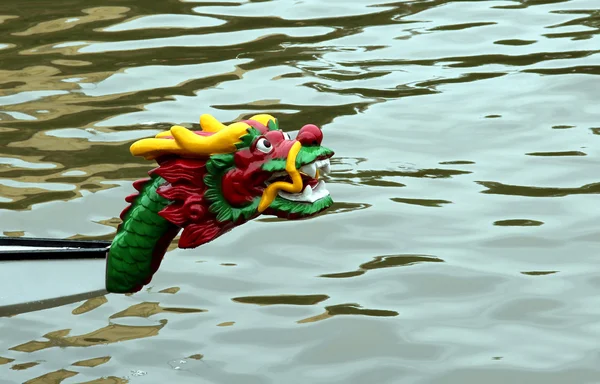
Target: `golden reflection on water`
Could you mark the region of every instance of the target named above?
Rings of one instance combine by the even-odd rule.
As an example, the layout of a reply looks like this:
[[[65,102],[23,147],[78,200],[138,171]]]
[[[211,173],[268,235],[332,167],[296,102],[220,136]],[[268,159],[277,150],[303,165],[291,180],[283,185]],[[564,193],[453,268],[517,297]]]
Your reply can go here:
[[[159,291],[159,293],[176,294],[181,289],[178,287],[168,287],[170,288],[166,288]]]
[[[39,362],[30,362],[26,363],[16,364],[11,367],[12,370],[25,370],[34,366],[39,365]]]
[[[510,229],[555,238],[556,233],[543,232],[563,219],[573,228],[582,228],[570,215],[554,212],[552,203],[524,213],[510,211],[518,201],[533,207],[541,201],[559,200],[574,210],[580,198],[600,192],[593,175],[595,150],[590,143],[600,130],[585,110],[595,107],[582,80],[598,74],[596,47],[581,40],[597,38],[597,11],[571,10],[577,1],[524,1],[496,7],[490,2],[419,1],[385,5],[369,16],[359,9],[356,16],[291,15],[247,16],[246,7],[262,6],[257,2],[229,4],[222,17],[215,13],[216,27],[183,27],[144,24],[147,28],[117,30],[122,23],[142,17],[167,15],[196,17],[216,4],[174,1],[139,3],[123,0],[120,6],[91,7],[83,1],[67,0],[48,3],[42,13],[37,1],[24,1],[18,7],[1,11],[0,20],[0,209],[24,210],[40,203],[72,199],[114,187],[112,181],[142,178],[152,166],[129,156],[130,133],[151,136],[150,130],[164,130],[165,121],[145,123],[145,117],[177,121],[190,109],[213,110],[235,120],[260,112],[281,112],[282,126],[295,128],[299,121],[326,125],[326,137],[337,154],[329,181],[336,204],[314,223],[324,225],[311,239],[314,247],[335,245],[337,255],[309,266],[308,277],[292,281],[306,292],[323,292],[315,295],[277,295],[288,290],[277,281],[256,281],[249,263],[272,263],[265,254],[250,261],[236,259],[237,268],[219,268],[219,274],[247,273],[238,279],[245,284],[274,284],[269,290],[215,291],[211,298],[226,312],[228,299],[240,303],[324,312],[307,318],[291,314],[288,321],[300,323],[299,331],[311,329],[306,341],[332,343],[328,327],[337,328],[334,318],[344,316],[360,325],[345,330],[368,338],[369,320],[406,315],[410,336],[444,348],[451,344],[460,356],[456,362],[450,352],[434,367],[456,372],[475,349],[485,358],[525,361],[523,371],[534,372],[541,360],[564,366],[575,363],[555,356],[518,351],[521,343],[497,343],[508,338],[493,321],[459,312],[478,309],[476,301],[469,302],[467,287],[450,297],[447,307],[428,304],[426,295],[410,297],[431,307],[423,315],[400,295],[386,298],[375,290],[379,283],[412,285],[414,292],[423,292],[434,284],[402,278],[421,268],[457,268],[439,274],[450,292],[463,281],[454,271],[476,273],[481,280],[505,272],[515,279],[514,290],[497,297],[506,301],[528,289],[538,295],[547,293],[554,278],[552,295],[565,302],[594,301],[584,291],[562,296],[561,287],[580,282],[566,281],[559,269],[579,270],[589,265],[565,265],[564,254],[502,253],[480,241],[460,243],[460,235],[448,240],[436,230],[450,224],[466,236],[489,240]],[[86,334],[69,336],[69,329],[49,332],[42,341],[11,340],[12,351],[27,353],[58,347],[91,347],[157,336],[167,320],[154,323],[155,318],[173,313],[188,314],[166,337],[180,337],[169,352],[177,355],[187,339],[176,331],[207,332],[210,341],[212,332],[248,334],[227,312],[211,327],[188,325],[207,310],[193,308],[200,299],[193,294],[179,307],[153,302],[135,304],[110,316],[111,320],[152,322],[145,326],[112,324]],[[67,351],[69,367],[31,379],[28,383],[60,382],[92,367],[126,366],[129,348],[143,354],[133,343],[75,362],[78,353]],[[350,249],[340,233],[328,233],[329,245],[320,242],[332,219],[338,220],[342,232],[368,227],[376,231],[380,222],[391,219],[403,237],[387,244],[364,243],[379,250]],[[163,68],[185,73],[185,64],[209,64],[248,58],[208,75],[200,69],[175,82],[159,82],[131,91],[119,81],[141,82],[163,76]],[[86,301],[65,316],[50,320],[49,329],[67,328],[69,322],[105,316],[106,296]],[[535,137],[520,136],[546,117],[539,98],[577,94],[577,103],[547,100],[557,113]],[[527,179],[512,178],[513,160],[519,156],[553,165],[553,169],[534,166]],[[0,356],[3,373],[28,368],[27,373],[42,369],[29,353],[24,362]],[[589,354],[595,346],[577,348],[577,326],[562,335],[574,336],[575,342],[564,344],[566,357]],[[95,208],[101,219],[91,219],[114,231],[100,238],[110,240],[119,221],[114,213]],[[564,178],[550,178],[555,170],[567,164],[569,176],[583,170],[591,175],[551,188]],[[320,27],[332,31],[325,35],[296,36],[270,33],[279,26],[298,32]],[[263,353],[248,345],[242,352],[276,372],[291,367],[255,357]],[[285,278],[294,279],[302,253],[288,261],[279,260]],[[406,352],[396,366],[420,362],[426,372],[434,365]],[[178,277],[165,283],[161,301],[180,291]],[[414,161],[414,169],[405,169],[379,156],[379,149],[401,161]],[[547,336],[541,349],[552,351],[552,335],[531,327],[526,336]],[[206,42],[204,34],[232,40],[234,45]],[[109,376],[88,383],[126,383],[127,379]],[[196,46],[180,47],[177,38],[186,36],[199,41]],[[438,318],[464,333],[440,332]],[[476,330],[488,328],[493,340],[487,346]],[[374,364],[363,375],[383,374],[387,367]],[[575,254],[586,255],[587,249],[576,242],[568,244]],[[579,145],[563,144],[581,131],[585,136]],[[13,228],[4,235],[23,236],[28,228]],[[337,304],[325,305],[341,294],[353,296]],[[522,96],[507,89],[531,86]],[[235,350],[240,345],[223,343],[213,347]],[[379,332],[395,328],[378,319]],[[514,142],[507,145],[497,138],[514,135]],[[257,321],[271,332],[268,316]],[[459,211],[472,201],[475,213]],[[327,374],[338,374],[341,368],[333,364]],[[257,226],[280,220],[265,217]],[[514,16],[526,21],[514,29]],[[229,355],[215,360],[231,365]],[[456,382],[486,382],[484,377]],[[73,239],[90,236],[69,231]],[[485,306],[497,299],[489,292]],[[404,222],[405,210],[416,214]],[[394,353],[407,346],[396,342]],[[147,74],[130,73],[150,67]],[[386,348],[377,344],[373,355]],[[361,2],[347,2],[349,10]],[[532,118],[518,109],[532,110]],[[266,2],[265,14],[275,2]],[[375,253],[383,255],[361,262]],[[460,323],[459,316],[474,323]],[[534,178],[545,173],[550,179]],[[19,326],[19,317],[9,319]],[[204,359],[197,353],[189,359]]]
[[[338,304],[340,305],[327,306],[324,313],[297,321],[298,324],[311,323],[324,320],[329,319],[335,316],[346,315],[372,316],[381,317],[392,317],[400,315],[397,311],[360,308],[362,307],[357,304]]]
[[[70,329],[61,330],[48,333],[43,336],[49,341],[30,341],[8,349],[15,351],[30,353],[45,349],[57,347],[59,348],[72,347],[85,347],[115,343],[130,340],[156,336],[160,330],[167,324],[167,319],[159,320],[159,324],[148,326],[133,326],[116,324],[112,324],[86,334],[73,336],[66,336],[70,333]]]
[[[78,361],[72,364],[74,366],[90,367],[94,367],[107,363],[112,358],[109,356],[103,356],[105,357],[100,357]]]
[[[94,380],[80,383],[83,384],[126,384],[130,381],[126,379],[113,376],[107,376],[109,377],[104,377]]]
[[[223,322],[216,325],[220,327],[225,327],[232,326],[236,323],[232,321],[227,321],[229,322]]]
[[[59,31],[67,30],[79,25],[98,21],[118,19],[123,17],[131,9],[127,7],[109,6],[101,7],[83,9],[81,12],[87,15],[83,16],[80,15],[41,22],[21,32],[15,32],[11,35],[20,36],[27,36],[39,34],[46,34]]]
[[[127,150],[128,140],[103,139],[109,135],[120,135],[122,130],[118,128],[100,127],[96,124],[120,109],[118,99],[137,97],[137,91],[112,93],[92,96],[81,91],[127,70],[123,68],[107,71],[89,71],[82,73],[76,69],[94,64],[86,60],[52,59],[56,67],[39,64],[10,69],[6,68],[0,70],[0,97],[4,97],[6,101],[0,104],[0,146],[5,156],[28,161],[33,164],[42,163],[54,167],[52,171],[25,169],[13,166],[7,168],[0,164],[0,176],[12,180],[9,184],[0,182],[0,208],[19,210],[31,209],[32,205],[55,200],[69,200],[81,197],[83,190],[95,192],[113,187],[103,182],[107,179],[139,178],[144,176],[149,166],[145,164],[143,170],[139,168],[140,160],[131,158]],[[40,22],[24,30],[10,32],[11,36],[26,38],[30,36],[53,34],[89,23],[124,18],[130,7],[98,7],[83,10],[83,16],[67,16]],[[23,55],[34,54],[38,55],[57,54],[64,56],[78,54],[81,44],[67,44],[63,47],[53,43],[34,46],[27,44],[19,53]],[[247,71],[236,65],[234,70],[220,76],[240,78]],[[65,177],[60,173],[66,168],[86,173],[81,177]],[[161,97],[149,96],[138,106],[132,105],[130,101],[125,101],[127,111],[142,109],[145,101]],[[71,127],[72,133],[64,131],[57,134],[48,131],[56,128]],[[99,134],[104,136],[97,141],[88,138]],[[0,20],[5,21],[15,17],[3,16]]]
[[[3,236],[14,237],[21,237],[25,235],[24,231],[3,231]]]
[[[93,63],[88,61],[78,60],[57,59],[52,61],[53,64],[61,66],[74,67],[79,67],[92,65]]]
[[[203,309],[187,308],[161,307],[158,302],[144,302],[142,303],[136,304],[120,312],[114,314],[110,316],[110,319],[122,318],[125,317],[137,317],[146,318],[150,317],[159,313],[167,312],[176,313],[196,313],[207,312]]]
[[[257,296],[237,297],[232,299],[233,301],[248,304],[254,304],[262,306],[273,305],[280,305],[284,304],[291,305],[313,305],[328,299],[330,297],[326,295],[278,295],[276,296]]]
[[[8,98],[9,102],[0,107],[0,115],[3,125],[12,122],[21,127],[28,127],[34,122],[37,127],[40,122],[49,121],[61,118],[66,120],[70,116],[81,114],[89,115],[97,109],[101,113],[100,106],[94,107],[92,103],[96,105],[112,101],[120,97],[133,94],[129,92],[103,95],[89,96],[82,92],[82,86],[88,85],[92,86],[112,76],[116,72],[92,72],[76,75],[66,74],[58,68],[42,65],[36,65],[15,70],[0,70],[0,84],[10,85],[10,88],[0,89],[0,95]],[[62,64],[79,65],[85,65],[86,61],[63,61]],[[9,112],[19,112],[26,120],[14,118]],[[89,125],[78,123],[78,127],[85,128]],[[10,96],[16,101],[10,101]],[[103,132],[111,132],[109,129]]]
[[[61,369],[56,371],[48,373],[33,379],[27,381],[23,384],[38,384],[59,383],[64,380],[74,376],[78,374],[78,372],[70,371],[65,369]]]
[[[358,276],[365,274],[367,271],[379,269],[405,266],[409,266],[425,262],[445,262],[440,258],[428,255],[414,255],[408,254],[406,255],[398,255],[378,256],[374,258],[371,261],[361,264],[357,270],[347,272],[323,274],[319,277],[334,278],[346,278]]]
[[[160,319],[156,325],[142,326],[134,326],[111,323],[107,326],[85,334],[69,336],[71,329],[63,329],[47,333],[43,336],[47,341],[34,340],[9,348],[9,350],[27,353],[31,353],[50,348],[83,347],[111,344],[119,342],[156,336],[167,323],[167,319]],[[135,304],[124,310],[113,314],[109,319],[132,317],[148,318],[159,313],[172,313],[185,314],[206,312],[206,310],[192,308],[162,307],[156,302],[145,302]],[[58,371],[51,372],[29,381],[35,383],[59,382],[64,379],[78,374],[78,372],[63,369]],[[101,296],[88,300],[72,311],[73,315],[80,315],[94,310],[107,302],[106,296]],[[74,362],[72,366],[83,367],[94,367],[110,362],[111,356],[104,356]],[[90,382],[107,383],[126,383],[127,379],[112,377],[103,378]],[[13,365],[11,370],[25,370],[39,364],[39,362],[26,362]],[[0,365],[12,363],[14,359],[0,357]],[[166,290],[170,293],[176,293],[179,288],[175,287]],[[203,355],[194,355],[193,359],[201,359]],[[222,326],[234,324],[223,323]]]
[[[18,18],[18,16],[6,15],[0,15],[0,24],[1,24],[8,20]]]
[[[6,208],[16,210],[29,210],[33,204],[56,200],[68,200],[81,197],[83,191],[95,192],[110,189],[118,186],[107,181],[118,179],[117,175],[123,175],[129,171],[133,174],[141,175],[137,178],[142,178],[148,168],[134,164],[117,164],[105,163],[78,167],[77,171],[82,176],[65,176],[64,167],[60,166],[49,170],[25,170],[12,167],[7,168],[0,166],[0,176],[11,179],[6,181],[0,180],[0,204],[0,208]],[[50,141],[73,147],[73,141],[62,139],[57,139]],[[39,140],[41,146],[50,145],[43,139]],[[64,150],[59,156],[65,156]],[[114,216],[119,216],[117,211]],[[82,139],[79,143],[85,143]]]
[[[14,70],[10,70],[4,69],[0,70],[0,84],[5,84],[9,83],[13,85],[8,89],[4,88],[1,92],[2,95],[14,94],[25,91],[42,91],[46,90],[55,91],[80,89],[75,83],[61,81],[65,79],[60,77],[54,77],[62,72],[57,68],[45,65],[33,65]]]
[[[74,315],[80,315],[91,311],[99,307],[108,302],[108,301],[105,295],[93,298],[87,300],[82,304],[73,310],[72,313]]]
[[[231,299],[236,302],[250,304],[254,304],[262,306],[275,305],[315,305],[330,298],[326,295],[280,295],[276,296],[260,296],[238,297]],[[393,311],[361,308],[360,304],[340,304],[325,307],[326,311],[322,314],[301,320],[297,321],[299,323],[305,323],[318,321],[330,318],[339,315],[351,315],[374,316],[386,317],[397,316],[399,312]],[[385,264],[393,264],[393,261],[380,261],[373,262],[371,266],[366,268],[373,268],[375,263],[380,263],[379,268],[385,268],[392,265],[382,266]],[[233,322],[220,323],[219,326],[232,325],[235,323]]]
[[[391,200],[395,202],[400,203],[430,207],[441,207],[445,204],[451,204],[452,202],[447,200],[433,199],[424,199],[404,198],[391,198]]]

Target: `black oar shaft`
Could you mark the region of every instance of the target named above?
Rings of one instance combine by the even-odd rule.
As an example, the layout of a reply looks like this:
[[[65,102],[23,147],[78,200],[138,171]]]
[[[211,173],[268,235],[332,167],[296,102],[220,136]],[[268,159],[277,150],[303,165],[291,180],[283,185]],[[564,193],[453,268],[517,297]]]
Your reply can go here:
[[[104,259],[111,242],[107,241],[66,240],[41,238],[9,237],[0,237],[0,261],[38,260],[93,259]],[[9,248],[14,246],[16,249]]]

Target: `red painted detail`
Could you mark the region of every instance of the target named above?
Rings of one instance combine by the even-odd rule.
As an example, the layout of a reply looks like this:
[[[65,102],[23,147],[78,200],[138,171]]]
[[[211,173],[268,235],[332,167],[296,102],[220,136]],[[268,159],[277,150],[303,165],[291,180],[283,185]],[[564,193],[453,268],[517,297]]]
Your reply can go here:
[[[138,180],[134,182],[133,181],[133,186],[137,191],[141,191],[147,182],[150,181],[150,178],[146,178]]]
[[[214,134],[214,132],[198,131],[192,131],[196,134],[202,136],[210,136]]]
[[[125,218],[127,214],[131,208],[131,205],[134,201],[139,195],[139,192],[135,192],[135,193],[128,195],[125,199],[126,202],[129,203],[122,211],[119,217],[123,221],[125,221]],[[144,178],[133,182],[133,186],[136,190],[141,192],[144,187],[151,179],[149,178]]]
[[[261,134],[265,134],[265,133],[269,132],[269,131],[268,127],[257,121],[253,120],[244,120],[246,121],[242,121],[247,124],[261,132]]]
[[[202,196],[198,196],[194,194],[183,197],[179,197],[178,199],[174,199],[174,202],[160,212],[160,215],[167,220],[181,227],[185,227],[188,224],[202,221],[204,219],[207,212],[207,208],[203,199]]]
[[[158,188],[157,193],[164,198],[171,201],[171,204],[159,212],[159,215],[179,228],[184,228],[178,244],[179,248],[193,248],[213,240],[226,231],[226,224],[217,222],[215,214],[209,210],[211,202],[204,198],[206,187],[203,180],[206,175],[206,159],[188,159],[172,157],[159,159],[159,167],[151,172],[162,177],[169,183]]]
[[[123,209],[119,217],[123,221],[125,221],[125,218],[127,214],[131,208],[131,204],[129,204]],[[135,196],[137,196],[136,194]]]
[[[315,125],[311,124],[307,124],[302,127],[299,131],[298,136],[297,134],[296,140],[300,141],[303,146],[314,146],[321,145],[323,138],[323,134],[321,129]]]
[[[198,135],[203,136],[210,136],[214,134],[214,132],[198,131],[191,131]],[[159,137],[162,139],[174,139],[174,137],[170,135],[165,136]]]
[[[286,139],[281,131],[270,131],[263,126],[265,130],[264,134],[255,140],[251,147],[238,150],[234,155],[235,168],[229,171],[224,175],[221,186],[223,195],[230,204],[237,207],[246,205],[255,198],[261,196],[265,186],[265,181],[272,175],[262,170],[262,165],[271,160],[276,159],[285,159],[295,141]],[[268,153],[261,152],[255,145],[262,138],[268,139],[273,149]]]
[[[178,246],[184,249],[189,248],[193,248],[206,243],[218,237],[222,232],[222,228],[216,220],[216,219],[195,223],[189,225],[185,227],[179,240]]]
[[[204,184],[203,179],[206,174],[206,159],[187,159],[175,157],[167,157],[156,159],[160,166],[152,171],[150,172],[160,176],[170,183],[186,181],[189,184],[202,189],[204,188]]]

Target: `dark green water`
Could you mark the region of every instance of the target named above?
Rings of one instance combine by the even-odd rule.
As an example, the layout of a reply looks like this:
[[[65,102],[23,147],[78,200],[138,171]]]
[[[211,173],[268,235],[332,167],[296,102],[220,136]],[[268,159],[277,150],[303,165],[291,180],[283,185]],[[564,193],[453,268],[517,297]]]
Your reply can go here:
[[[285,129],[294,130],[309,122],[324,127],[325,145],[337,151],[328,186],[337,205],[325,215],[303,222],[254,221],[196,250],[170,252],[148,291],[129,296],[110,295],[80,307],[82,303],[0,319],[0,383],[81,383],[387,383],[441,384],[548,383],[600,383],[600,196],[600,80],[600,4],[597,0],[443,1],[250,1],[246,2],[162,1],[5,0],[0,3],[0,231],[7,235],[111,239],[132,180],[142,177],[154,165],[131,157],[127,148],[133,140],[157,133],[175,123],[195,124],[203,112],[228,122],[263,112],[276,115]]]

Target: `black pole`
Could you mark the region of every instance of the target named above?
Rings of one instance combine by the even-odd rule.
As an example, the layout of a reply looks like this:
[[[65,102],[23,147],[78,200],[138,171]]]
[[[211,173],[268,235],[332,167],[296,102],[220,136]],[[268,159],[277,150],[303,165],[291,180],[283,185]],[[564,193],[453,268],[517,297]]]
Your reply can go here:
[[[0,262],[4,261],[35,260],[54,260],[77,259],[105,259],[111,241],[89,240],[70,240],[39,238],[13,237],[0,237]],[[31,247],[35,249],[2,250],[2,246],[10,246]],[[50,248],[67,248],[65,249],[48,249]]]

